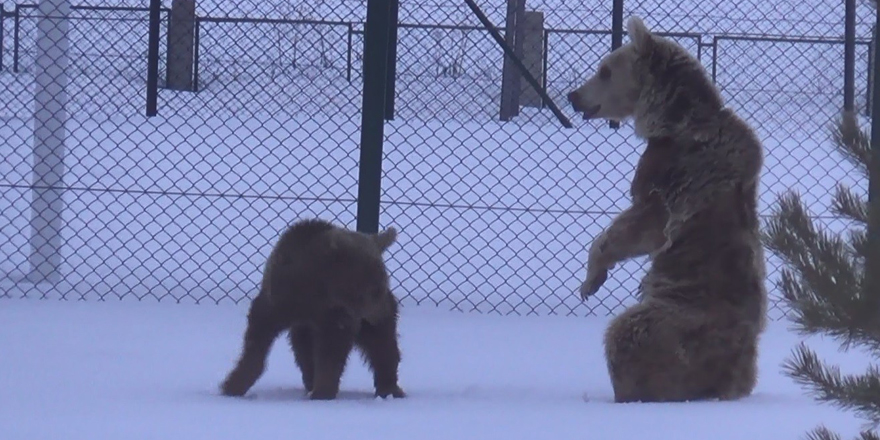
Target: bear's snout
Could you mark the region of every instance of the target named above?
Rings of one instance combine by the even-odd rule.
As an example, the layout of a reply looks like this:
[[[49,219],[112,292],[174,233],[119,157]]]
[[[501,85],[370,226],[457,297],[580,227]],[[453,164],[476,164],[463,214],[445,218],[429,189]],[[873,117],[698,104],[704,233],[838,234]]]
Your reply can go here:
[[[591,106],[584,102],[580,94],[577,93],[577,91],[571,91],[567,96],[568,100],[571,104],[574,111],[579,113],[583,113],[584,119],[591,119],[595,117],[599,110],[601,106],[599,105]]]

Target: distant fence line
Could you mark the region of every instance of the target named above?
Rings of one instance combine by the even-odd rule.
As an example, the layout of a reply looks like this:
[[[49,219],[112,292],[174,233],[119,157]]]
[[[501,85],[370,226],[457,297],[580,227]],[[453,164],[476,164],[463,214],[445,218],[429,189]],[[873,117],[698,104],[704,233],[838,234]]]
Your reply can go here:
[[[197,92],[202,81],[200,68],[202,51],[201,42],[205,37],[204,24],[304,25],[329,29],[340,28],[344,37],[345,50],[341,53],[335,50],[344,60],[344,74],[347,81],[353,81],[356,73],[361,73],[358,64],[362,50],[355,42],[355,38],[359,38],[362,47],[364,21],[319,20],[267,18],[195,16],[194,50],[192,91]],[[717,79],[718,61],[718,43],[725,41],[745,41],[759,43],[785,43],[819,45],[845,45],[845,39],[818,38],[806,36],[789,37],[777,36],[717,35],[688,32],[657,32],[657,34],[676,39],[689,39],[695,43],[696,56],[711,73],[713,80]],[[21,23],[23,18],[28,18],[22,11],[38,9],[36,4],[16,4],[11,11],[0,8],[0,70],[18,73],[22,70],[21,63],[22,46]],[[608,30],[543,28],[541,59],[541,85],[546,89],[550,82],[549,73],[552,55],[550,40],[555,36],[562,35],[597,36],[610,37],[614,31]],[[72,11],[104,12],[109,13],[144,13],[144,18],[74,17],[70,19],[77,21],[115,22],[122,21],[148,21],[149,7],[85,6],[71,6]],[[400,23],[399,29],[413,29],[470,32],[488,32],[484,27],[467,25]],[[865,96],[866,103],[871,93],[870,68],[865,73],[865,81],[868,85]],[[159,11],[163,14],[162,22],[166,24],[170,21],[171,9],[164,7]],[[872,40],[858,39],[856,45],[871,48]],[[5,20],[12,20],[12,35],[6,35]],[[705,65],[704,51],[711,51],[710,65]],[[7,53],[7,40],[12,37],[11,54]],[[440,73],[436,76],[455,76],[455,73]],[[146,54],[138,54],[130,58],[145,58]],[[493,80],[501,80],[500,69]],[[498,32],[504,32],[504,27],[496,26]],[[111,57],[108,55],[90,55],[94,57]],[[322,67],[332,69],[333,63]],[[236,62],[230,58],[229,63]],[[6,60],[11,56],[11,62]]]

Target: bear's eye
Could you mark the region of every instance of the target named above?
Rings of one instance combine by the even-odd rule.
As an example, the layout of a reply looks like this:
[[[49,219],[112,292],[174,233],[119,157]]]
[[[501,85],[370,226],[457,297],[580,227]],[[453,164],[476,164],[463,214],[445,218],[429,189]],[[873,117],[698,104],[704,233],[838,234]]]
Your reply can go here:
[[[611,74],[610,68],[606,65],[603,65],[599,70],[599,78],[603,80],[607,80],[610,78]]]

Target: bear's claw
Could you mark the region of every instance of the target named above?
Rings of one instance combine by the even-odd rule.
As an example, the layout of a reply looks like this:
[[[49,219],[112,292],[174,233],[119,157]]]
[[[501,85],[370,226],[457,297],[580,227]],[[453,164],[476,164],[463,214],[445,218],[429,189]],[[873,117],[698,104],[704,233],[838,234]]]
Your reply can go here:
[[[580,287],[580,295],[582,300],[585,300],[597,292],[607,279],[608,275],[608,269],[603,269],[603,270],[590,274]]]

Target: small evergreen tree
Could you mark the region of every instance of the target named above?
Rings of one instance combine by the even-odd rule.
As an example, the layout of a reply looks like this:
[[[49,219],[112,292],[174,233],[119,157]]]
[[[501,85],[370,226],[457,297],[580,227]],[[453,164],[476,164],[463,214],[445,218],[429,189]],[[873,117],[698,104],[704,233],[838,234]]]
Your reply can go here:
[[[865,288],[864,269],[868,251],[866,226],[868,222],[868,202],[845,185],[838,183],[832,205],[832,213],[852,222],[853,227],[848,234],[833,234],[814,224],[796,192],[790,191],[781,195],[776,208],[766,225],[763,238],[765,245],[785,262],[778,285],[791,312],[796,331],[801,335],[825,334],[839,341],[844,350],[858,345],[865,348],[875,357],[880,357],[880,309],[877,295]],[[833,404],[842,409],[852,411],[868,421],[858,438],[864,440],[880,440],[875,430],[880,422],[880,369],[872,364],[863,374],[842,375],[838,367],[826,365],[806,344],[800,343],[783,365],[784,373],[809,391],[816,400]],[[859,128],[856,115],[845,112],[832,128],[832,136],[837,151],[856,167],[867,180],[869,171],[870,136]],[[840,440],[840,436],[821,425],[806,436],[811,440]]]

